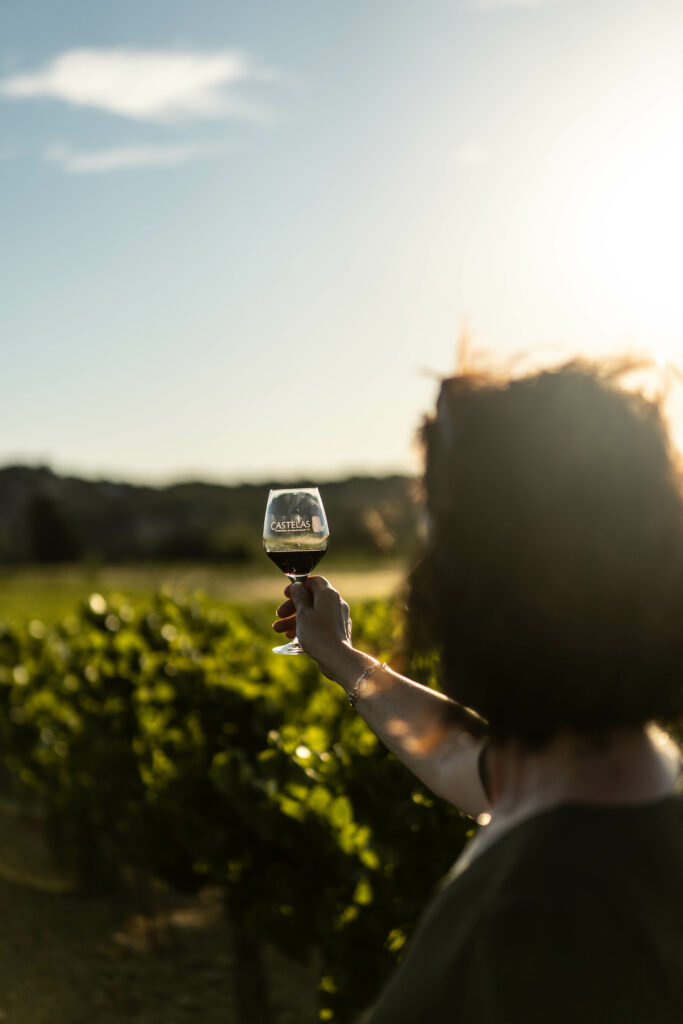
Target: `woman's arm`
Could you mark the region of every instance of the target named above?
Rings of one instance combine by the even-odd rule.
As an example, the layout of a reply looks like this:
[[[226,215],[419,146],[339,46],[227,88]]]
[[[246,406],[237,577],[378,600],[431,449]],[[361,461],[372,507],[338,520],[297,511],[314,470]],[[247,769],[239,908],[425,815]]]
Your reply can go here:
[[[278,610],[279,618],[273,628],[278,632],[296,633],[302,645],[327,677],[340,684],[348,694],[356,689],[355,708],[385,745],[432,791],[474,817],[487,810],[488,800],[480,777],[479,760],[485,739],[485,725],[477,715],[436,691],[403,677],[352,646],[348,605],[323,577],[310,577],[305,584],[293,584],[284,591],[288,598]],[[370,670],[358,687],[358,680],[366,670]]]

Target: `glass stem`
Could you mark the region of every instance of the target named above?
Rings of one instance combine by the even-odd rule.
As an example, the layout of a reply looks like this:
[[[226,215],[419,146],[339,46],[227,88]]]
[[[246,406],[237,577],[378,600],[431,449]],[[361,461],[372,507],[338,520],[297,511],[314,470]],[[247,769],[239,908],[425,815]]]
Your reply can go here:
[[[293,575],[287,574],[291,584],[292,583],[303,583],[307,579],[309,574],[307,573],[303,575]],[[291,640],[291,644],[300,644],[298,638],[295,633],[295,636]]]

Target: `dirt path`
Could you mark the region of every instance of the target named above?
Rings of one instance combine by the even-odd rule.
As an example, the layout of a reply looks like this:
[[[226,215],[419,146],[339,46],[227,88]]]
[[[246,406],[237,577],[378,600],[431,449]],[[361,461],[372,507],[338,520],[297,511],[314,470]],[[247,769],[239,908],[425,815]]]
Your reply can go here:
[[[236,1019],[233,1007],[234,976],[230,926],[224,917],[219,893],[210,891],[192,899],[161,890],[158,896],[159,912],[152,920],[125,914],[124,909],[107,898],[85,899],[58,890],[65,880],[48,863],[39,824],[0,812],[0,1023],[5,1024],[186,1024],[250,1024]],[[314,1020],[312,980],[296,965],[286,964],[270,952],[268,959],[274,1024],[308,1024]],[[22,876],[25,884],[8,880]]]
[[[217,907],[174,907],[177,921],[171,920],[165,929],[166,949],[155,950],[151,929],[138,918],[127,917],[111,899],[81,899],[69,891],[70,879],[55,869],[45,845],[42,821],[5,810],[0,811],[0,979],[0,1021],[4,1024],[113,1024],[124,1021],[146,1024],[162,1020],[179,1024],[202,1019],[213,1024],[227,1024],[231,1019],[230,1008],[231,965],[229,931]]]
[[[383,570],[373,570],[366,573],[356,570],[331,570],[327,576],[331,584],[350,600],[358,600],[368,598],[385,598],[394,595],[401,585],[404,577],[403,571],[395,567]],[[266,578],[257,576],[240,580],[227,579],[222,583],[217,583],[211,592],[211,596],[228,601],[279,600],[283,588],[287,583],[286,579],[269,574]]]

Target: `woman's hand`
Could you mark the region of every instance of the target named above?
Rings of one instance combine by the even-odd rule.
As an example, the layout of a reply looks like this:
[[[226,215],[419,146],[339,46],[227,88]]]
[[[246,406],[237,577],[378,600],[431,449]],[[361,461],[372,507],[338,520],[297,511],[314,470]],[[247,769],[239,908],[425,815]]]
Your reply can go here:
[[[289,636],[296,634],[306,652],[316,660],[322,672],[329,678],[339,682],[349,661],[349,655],[351,651],[351,622],[348,605],[324,577],[314,576],[301,583],[289,584],[284,593],[288,599],[277,609],[278,621],[272,626],[277,633],[285,633]]]

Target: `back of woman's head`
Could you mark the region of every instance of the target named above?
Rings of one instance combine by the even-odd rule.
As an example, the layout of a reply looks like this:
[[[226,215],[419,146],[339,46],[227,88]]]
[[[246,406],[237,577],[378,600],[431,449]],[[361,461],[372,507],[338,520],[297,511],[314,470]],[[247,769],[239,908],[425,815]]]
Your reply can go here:
[[[489,719],[491,736],[539,746],[564,729],[588,733],[660,719],[672,721],[683,713],[683,503],[675,462],[658,404],[620,388],[618,373],[574,361],[558,370],[503,383],[480,378],[459,377],[443,382],[436,417],[425,425],[427,507],[430,529],[422,561],[412,577],[411,615],[419,628],[441,651],[445,690]]]

